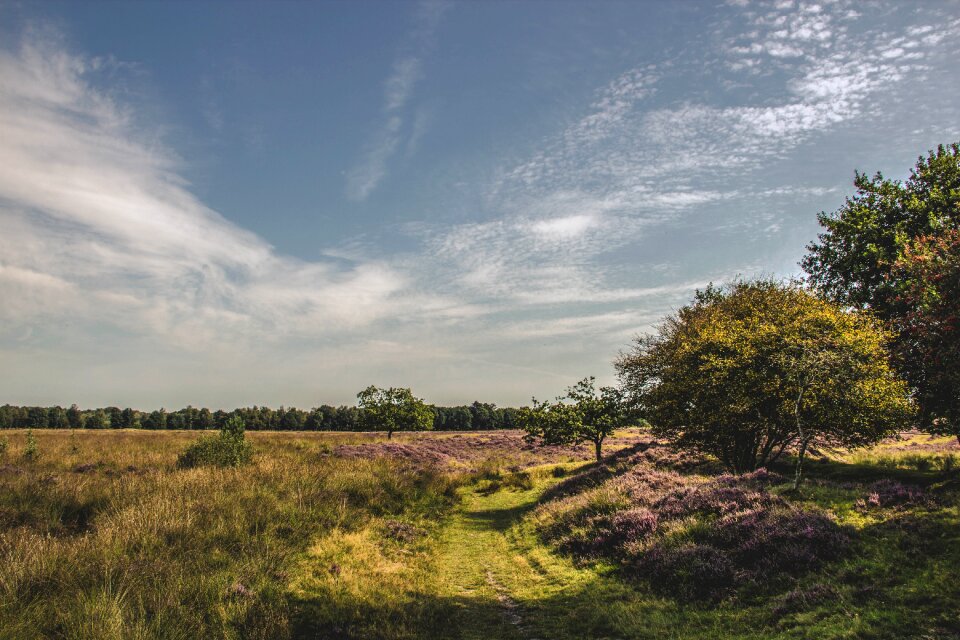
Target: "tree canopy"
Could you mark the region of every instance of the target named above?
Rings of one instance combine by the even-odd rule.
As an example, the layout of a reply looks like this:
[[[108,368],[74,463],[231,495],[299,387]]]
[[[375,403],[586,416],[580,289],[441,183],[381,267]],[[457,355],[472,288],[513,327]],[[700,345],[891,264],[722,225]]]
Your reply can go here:
[[[360,420],[362,425],[369,430],[386,430],[389,439],[394,431],[417,430],[429,430],[433,428],[434,416],[432,408],[414,396],[409,388],[380,388],[371,385],[358,394],[358,403],[360,410]]]
[[[518,422],[530,437],[538,439],[545,444],[563,445],[578,444],[587,441],[594,443],[597,462],[602,459],[602,445],[605,439],[617,429],[629,425],[629,416],[620,391],[612,387],[595,388],[595,378],[591,376],[568,388],[566,394],[557,398],[553,403],[539,402],[534,397],[531,407],[522,408],[518,414]]]
[[[956,342],[951,303],[957,294],[950,270],[956,271],[956,235],[960,229],[960,144],[956,143],[931,151],[926,158],[920,157],[906,183],[886,179],[879,173],[872,179],[857,172],[855,183],[858,192],[833,214],[820,213],[819,220],[825,231],[808,248],[809,252],[802,262],[812,284],[834,301],[860,309],[871,309],[894,333],[893,353],[896,366],[909,383],[920,410],[921,424],[930,431],[951,433],[960,438],[958,419]]]
[[[657,434],[688,448],[715,455],[729,469],[740,474],[774,462],[792,445],[798,450],[797,483],[805,451],[813,445],[856,446],[876,442],[900,427],[912,414],[905,386],[891,371],[885,347],[888,335],[870,315],[846,311],[835,304],[820,299],[797,284],[760,280],[737,282],[726,287],[698,291],[694,302],[666,319],[656,334],[638,338],[630,351],[622,354],[615,364],[624,387]]]
[[[897,335],[896,354],[907,379],[914,387],[923,425],[932,432],[950,434],[960,439],[960,230],[949,229],[938,235],[922,236],[908,244],[893,270],[899,291],[897,302],[905,311],[890,320]]]
[[[903,311],[897,300],[897,281],[889,277],[907,245],[919,236],[936,235],[945,229],[960,228],[960,142],[947,146],[940,146],[925,158],[921,157],[905,183],[884,178],[879,172],[872,178],[857,171],[854,182],[856,194],[834,213],[821,212],[817,217],[824,230],[807,248],[809,252],[801,263],[812,284],[837,302],[859,308],[870,308],[884,320]]]

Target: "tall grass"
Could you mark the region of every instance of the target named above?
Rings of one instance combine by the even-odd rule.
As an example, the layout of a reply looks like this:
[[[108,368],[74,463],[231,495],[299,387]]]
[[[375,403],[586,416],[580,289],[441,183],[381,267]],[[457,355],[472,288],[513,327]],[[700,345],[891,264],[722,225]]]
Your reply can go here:
[[[380,517],[435,517],[450,505],[456,490],[454,477],[384,458],[344,460],[321,453],[320,438],[276,437],[255,438],[257,453],[247,467],[177,469],[177,456],[193,438],[193,434],[83,433],[69,439],[65,433],[45,432],[34,435],[42,457],[20,456],[0,468],[0,638],[281,638],[289,636],[292,611],[287,589],[289,571],[315,538],[333,531],[360,531]]]

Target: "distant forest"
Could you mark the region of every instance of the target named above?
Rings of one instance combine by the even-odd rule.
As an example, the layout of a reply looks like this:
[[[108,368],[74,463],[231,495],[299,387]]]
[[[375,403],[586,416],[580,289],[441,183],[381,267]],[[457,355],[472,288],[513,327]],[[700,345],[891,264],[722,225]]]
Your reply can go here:
[[[232,411],[201,409],[190,406],[174,411],[159,410],[148,412],[127,408],[110,407],[94,409],[81,409],[74,405],[66,409],[60,406],[36,407],[5,405],[0,408],[0,429],[137,429],[160,430],[206,430],[219,429],[232,416],[241,416],[248,430],[281,431],[363,431],[359,417],[360,409],[352,406],[334,406],[325,405],[312,409],[253,407],[236,409]],[[516,408],[500,408],[490,403],[475,402],[471,405],[448,407],[432,407],[434,413],[433,430],[448,431],[515,429]]]

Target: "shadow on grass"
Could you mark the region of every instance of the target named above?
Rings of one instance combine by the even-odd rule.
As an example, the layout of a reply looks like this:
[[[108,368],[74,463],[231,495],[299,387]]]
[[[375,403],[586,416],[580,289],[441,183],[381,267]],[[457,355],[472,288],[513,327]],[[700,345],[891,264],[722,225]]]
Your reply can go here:
[[[804,464],[804,475],[807,480],[825,480],[837,482],[870,483],[882,480],[892,480],[924,487],[945,482],[951,483],[955,489],[960,476],[960,471],[922,470],[898,468],[880,464],[843,462],[826,458],[820,458]],[[770,466],[770,470],[779,472],[788,477],[792,477],[795,468],[796,458],[787,457]]]

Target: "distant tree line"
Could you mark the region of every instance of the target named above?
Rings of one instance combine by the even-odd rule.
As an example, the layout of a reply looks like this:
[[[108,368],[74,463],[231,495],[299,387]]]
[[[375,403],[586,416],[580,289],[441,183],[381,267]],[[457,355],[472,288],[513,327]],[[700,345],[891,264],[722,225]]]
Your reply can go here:
[[[9,404],[0,406],[0,429],[137,429],[160,430],[221,430],[231,417],[241,417],[248,431],[362,431],[370,428],[361,421],[361,409],[353,406],[336,406],[325,405],[309,410],[281,407],[277,409],[256,406],[228,411],[189,407],[173,411],[159,410],[147,412],[129,408],[109,407],[93,409],[80,409],[76,404],[69,407],[14,406]],[[444,431],[493,430],[516,428],[516,409],[498,407],[494,404],[477,402],[468,405],[448,407],[430,406],[433,416],[433,430]]]

